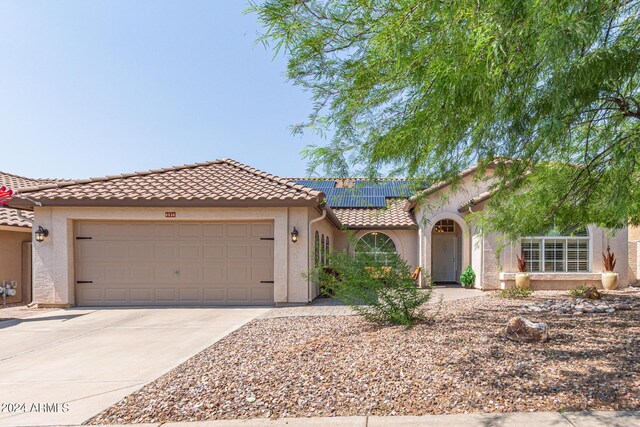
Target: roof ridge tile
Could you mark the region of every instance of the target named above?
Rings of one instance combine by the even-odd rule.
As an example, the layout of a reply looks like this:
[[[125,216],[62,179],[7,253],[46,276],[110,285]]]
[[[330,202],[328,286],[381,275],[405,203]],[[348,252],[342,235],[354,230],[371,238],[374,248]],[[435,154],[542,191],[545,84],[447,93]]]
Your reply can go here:
[[[324,194],[319,191],[309,187],[304,186],[288,179],[277,176],[260,170],[249,166],[232,159],[224,158],[222,161],[255,174],[269,179],[276,182],[293,188],[298,185],[302,188],[298,188],[310,194],[317,195]]]

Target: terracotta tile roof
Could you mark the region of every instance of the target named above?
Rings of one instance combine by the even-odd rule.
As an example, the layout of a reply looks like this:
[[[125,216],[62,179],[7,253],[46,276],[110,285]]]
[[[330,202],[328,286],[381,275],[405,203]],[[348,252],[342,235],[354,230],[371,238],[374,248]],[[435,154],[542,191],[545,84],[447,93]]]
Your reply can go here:
[[[481,193],[470,199],[464,203],[458,208],[458,212],[462,213],[463,212],[468,211],[471,206],[471,208],[487,200],[493,196],[495,192],[493,191],[486,191]]]
[[[63,204],[86,205],[127,205],[166,206],[173,205],[206,206],[272,205],[276,203],[281,206],[294,205],[317,205],[323,202],[325,197],[323,193],[279,177],[266,173],[229,159],[105,177],[49,183],[20,189],[19,194],[12,201],[11,205],[15,207],[32,206],[30,199],[39,201],[49,205]]]
[[[20,176],[0,171],[0,186],[5,186],[15,190],[19,188],[30,187],[44,184],[48,184],[60,181],[55,179],[33,179]]]
[[[342,224],[349,228],[418,228],[415,219],[412,213],[404,210],[406,200],[402,199],[387,200],[387,209],[365,208],[331,208]]]
[[[11,208],[3,207],[0,210],[0,226],[28,227],[32,227],[33,219],[34,217],[33,212],[29,211],[15,209]]]
[[[33,212],[21,210],[5,207],[0,207],[0,226],[32,227],[33,217]],[[15,190],[19,188],[39,185],[52,183],[57,181],[52,179],[32,179],[0,171],[0,187],[5,186]]]

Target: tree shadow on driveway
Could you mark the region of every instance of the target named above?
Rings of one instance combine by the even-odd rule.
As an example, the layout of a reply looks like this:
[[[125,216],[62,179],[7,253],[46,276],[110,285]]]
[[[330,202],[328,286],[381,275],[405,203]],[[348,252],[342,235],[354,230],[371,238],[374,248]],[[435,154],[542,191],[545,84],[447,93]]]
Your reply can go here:
[[[9,327],[18,325],[22,323],[35,322],[55,320],[60,320],[65,321],[70,320],[90,313],[80,313],[76,314],[63,314],[40,317],[13,318],[0,320],[0,329],[8,328]]]

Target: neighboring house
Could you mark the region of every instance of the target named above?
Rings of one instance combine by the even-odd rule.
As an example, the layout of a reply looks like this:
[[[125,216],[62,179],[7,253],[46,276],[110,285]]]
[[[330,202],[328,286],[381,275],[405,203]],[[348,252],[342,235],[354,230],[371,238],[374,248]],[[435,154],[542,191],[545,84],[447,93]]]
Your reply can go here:
[[[251,305],[304,303],[318,296],[318,288],[307,279],[311,265],[323,265],[329,251],[369,252],[384,257],[390,250],[400,253],[412,267],[419,267],[436,281],[455,283],[468,264],[477,272],[476,288],[487,289],[514,286],[515,255],[520,253],[521,243],[508,247],[496,257],[497,235],[484,236],[464,221],[469,212],[483,209],[489,197],[487,181],[476,179],[474,167],[462,173],[462,186],[454,193],[446,182],[426,188],[408,180],[380,179],[280,178],[227,159],[210,162],[107,177],[42,184],[20,189],[10,206],[35,211],[35,227],[41,226],[50,232],[47,238],[33,245],[33,300],[41,306],[212,305]],[[535,289],[568,288],[581,283],[600,284],[601,254],[609,244],[617,254],[620,287],[628,286],[627,229],[619,230],[613,237],[598,227],[585,227],[568,236],[530,236],[522,240]],[[422,197],[412,197],[417,189]]]
[[[15,209],[0,205],[0,286],[6,281],[18,283],[16,295],[7,299],[7,303],[29,303],[31,299],[31,236],[33,217],[33,211]],[[0,172],[0,187],[5,186],[13,189],[38,185],[53,182],[48,180],[31,179],[3,172]],[[0,307],[3,302],[0,298]]]
[[[635,284],[640,283],[640,227],[629,226],[628,231],[628,247],[629,275],[628,280],[630,284]]]

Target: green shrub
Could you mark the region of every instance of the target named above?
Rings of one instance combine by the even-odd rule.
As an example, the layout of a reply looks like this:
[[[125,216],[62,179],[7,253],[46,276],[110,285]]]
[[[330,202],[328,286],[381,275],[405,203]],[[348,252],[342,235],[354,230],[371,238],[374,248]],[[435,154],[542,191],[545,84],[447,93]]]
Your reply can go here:
[[[465,269],[465,270],[460,277],[460,280],[462,284],[465,288],[472,288],[474,285],[476,276],[475,273],[470,265]]]
[[[603,298],[604,294],[598,291],[595,287],[582,284],[574,288],[569,291],[569,295],[579,298],[585,298],[594,300]]]
[[[524,288],[513,287],[506,289],[500,290],[496,295],[501,298],[520,299],[527,298],[533,294],[533,290]]]
[[[411,278],[410,266],[397,254],[386,254],[383,260],[371,255],[360,255],[353,257],[343,252],[337,252],[329,255],[329,262],[330,268],[322,267],[312,271],[313,279],[319,281],[323,293],[334,297],[348,305],[357,313],[368,321],[380,324],[398,324],[410,327],[425,317],[425,309],[423,305],[431,298],[431,288],[423,289],[418,288],[416,281]]]

